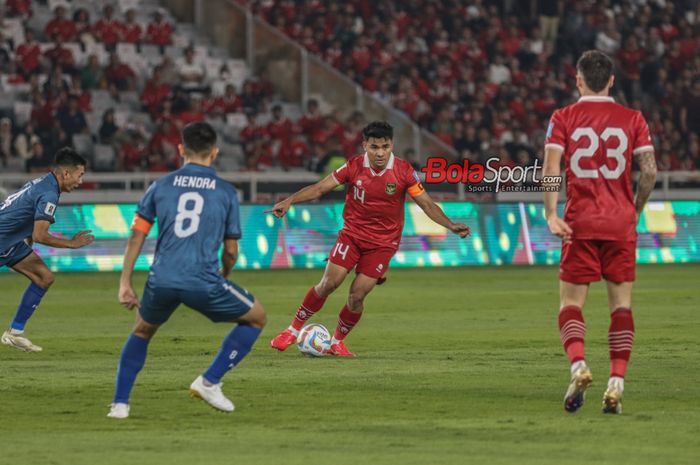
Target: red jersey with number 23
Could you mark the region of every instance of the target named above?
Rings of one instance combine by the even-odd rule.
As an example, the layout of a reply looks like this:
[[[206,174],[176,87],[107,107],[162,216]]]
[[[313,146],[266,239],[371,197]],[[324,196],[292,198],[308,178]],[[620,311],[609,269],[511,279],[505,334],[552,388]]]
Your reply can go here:
[[[562,149],[565,166],[567,198],[564,220],[573,228],[573,239],[636,241],[636,218],[632,187],[632,155],[653,150],[647,123],[641,113],[615,103],[612,97],[584,96],[575,103],[555,111],[550,120],[544,147]]]
[[[347,184],[346,200],[343,214],[344,222],[343,231],[356,238],[385,247],[398,248],[404,223],[404,208],[406,192],[414,198],[423,193],[424,189],[414,169],[408,162],[391,155],[384,170],[377,172],[370,167],[369,158],[366,154],[354,157],[331,174],[338,184]]]

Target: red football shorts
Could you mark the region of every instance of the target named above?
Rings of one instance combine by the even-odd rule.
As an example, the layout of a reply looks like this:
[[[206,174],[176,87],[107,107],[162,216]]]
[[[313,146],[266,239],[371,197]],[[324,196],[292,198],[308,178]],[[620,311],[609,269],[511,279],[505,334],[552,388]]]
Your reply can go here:
[[[601,275],[605,280],[617,283],[624,282],[633,282],[635,278],[636,250],[636,241],[579,240],[574,239],[571,243],[563,243],[560,264],[560,277],[562,281],[578,284],[584,284],[601,280]]]
[[[391,259],[397,250],[396,248],[379,245],[350,236],[346,232],[341,230],[339,234],[336,242],[330,252],[329,261],[350,271],[355,267],[356,273],[361,273],[372,278],[377,279],[381,278],[387,270]]]

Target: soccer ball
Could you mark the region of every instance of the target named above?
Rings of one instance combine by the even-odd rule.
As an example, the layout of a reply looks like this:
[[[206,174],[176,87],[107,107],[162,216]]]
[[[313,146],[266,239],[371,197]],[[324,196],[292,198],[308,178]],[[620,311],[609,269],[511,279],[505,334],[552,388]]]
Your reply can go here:
[[[302,354],[310,356],[318,357],[326,355],[330,347],[331,341],[331,336],[327,328],[320,324],[310,324],[302,328],[297,339],[297,346]]]

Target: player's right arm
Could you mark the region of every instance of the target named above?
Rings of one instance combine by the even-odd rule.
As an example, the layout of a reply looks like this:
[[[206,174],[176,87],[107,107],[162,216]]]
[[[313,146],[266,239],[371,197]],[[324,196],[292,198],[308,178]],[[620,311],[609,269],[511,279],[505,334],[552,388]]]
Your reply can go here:
[[[129,309],[138,308],[140,306],[138,297],[133,287],[132,278],[136,261],[141,252],[144,243],[152,224],[137,214],[134,219],[132,226],[132,231],[127,243],[124,254],[123,267],[120,279],[120,284],[118,297],[120,304]]]
[[[333,175],[332,173],[322,180],[312,185],[305,187],[283,200],[274,205],[272,209],[265,210],[266,213],[273,213],[277,218],[282,218],[293,204],[315,200],[334,189],[339,183]]]
[[[559,237],[566,242],[570,242],[573,230],[563,219],[559,217],[557,212],[558,190],[546,191],[544,195],[545,217],[551,233]],[[543,178],[548,177],[558,177],[561,173],[560,163],[561,163],[562,148],[550,146],[545,148],[544,163],[542,174]]]
[[[553,113],[548,126],[545,140],[544,155],[544,165],[542,171],[543,178],[550,177],[560,177],[561,173],[561,158],[566,148],[568,138],[566,126],[560,115],[559,109]],[[557,212],[558,192],[558,186],[551,186],[555,188],[550,191],[546,191],[544,194],[545,217],[551,233],[559,237],[565,242],[570,242],[573,232],[571,228],[563,219],[559,217]]]
[[[156,189],[157,181],[150,185],[143,197],[139,203],[134,219],[131,226],[131,233],[125,250],[118,297],[120,304],[130,310],[136,308],[140,307],[139,299],[133,287],[132,276],[136,261],[141,252],[145,240],[155,221],[156,213],[154,196]]]

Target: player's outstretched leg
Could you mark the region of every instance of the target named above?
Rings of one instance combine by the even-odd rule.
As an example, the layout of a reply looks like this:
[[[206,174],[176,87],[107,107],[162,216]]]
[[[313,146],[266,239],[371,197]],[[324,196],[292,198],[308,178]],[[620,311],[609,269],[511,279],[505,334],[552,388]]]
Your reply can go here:
[[[147,355],[148,346],[151,339],[157,330],[159,325],[153,325],[146,322],[138,315],[133,333],[129,335],[123,347],[118,366],[116,379],[115,394],[107,416],[111,418],[123,419],[129,417],[129,402],[130,394],[138,374],[144,366]]]
[[[12,267],[16,271],[22,273],[32,281],[24,292],[19,304],[14,318],[10,324],[10,328],[5,331],[0,338],[2,344],[27,352],[37,352],[42,351],[42,347],[34,344],[24,336],[25,325],[33,314],[47,291],[54,281],[53,274],[44,263],[39,256],[33,252]]]
[[[581,307],[570,305],[561,308],[558,319],[559,321],[560,337],[568,358],[571,364],[571,378],[564,399],[564,407],[567,412],[575,412],[583,405],[585,398],[585,392],[592,381],[591,370],[587,367],[584,356],[585,323],[582,314]]]
[[[634,337],[634,323],[631,309],[621,307],[612,312],[608,336],[609,350],[611,366],[610,371],[610,377],[607,388],[603,396],[602,413],[622,414],[622,396],[624,389],[624,378],[631,353]]]
[[[224,395],[221,389],[222,385],[221,378],[229,371],[240,363],[251,350],[266,323],[266,316],[263,306],[256,299],[251,310],[240,319],[238,325],[226,336],[218,353],[205,373],[197,377],[190,386],[190,395],[203,400],[214,408],[224,412],[232,412],[235,408],[233,402]]]
[[[303,326],[305,322],[321,309],[326,300],[326,296],[322,297],[313,286],[309,290],[297,311],[294,318],[288,328],[279,333],[271,342],[271,347],[280,351],[283,351],[296,342],[300,330]]]
[[[299,307],[294,318],[288,327],[277,335],[271,342],[271,347],[280,351],[284,351],[290,346],[296,343],[299,332],[305,323],[316,313],[321,310],[328,296],[333,293],[344,280],[348,273],[348,270],[339,265],[329,261],[324,272],[322,279],[318,284],[309,289],[302,303]]]

